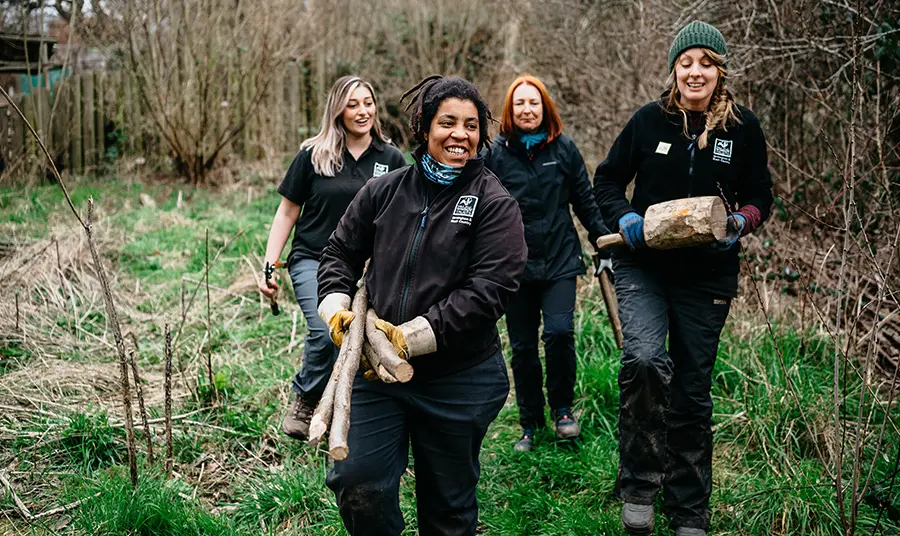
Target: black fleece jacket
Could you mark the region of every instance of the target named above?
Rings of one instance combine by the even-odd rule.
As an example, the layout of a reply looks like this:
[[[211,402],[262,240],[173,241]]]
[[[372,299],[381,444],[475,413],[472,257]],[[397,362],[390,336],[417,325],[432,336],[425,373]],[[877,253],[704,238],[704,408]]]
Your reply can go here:
[[[701,151],[684,133],[682,115],[665,111],[663,100],[646,104],[634,114],[619,135],[604,161],[598,166],[594,179],[594,194],[607,225],[614,231],[618,231],[618,219],[626,213],[634,211],[643,216],[648,206],[661,202],[682,198],[714,195],[724,197],[732,211],[748,205],[756,206],[762,222],[768,217],[773,199],[771,177],[768,167],[766,143],[757,117],[747,108],[737,105],[740,122],[710,134],[707,147]],[[646,249],[633,252],[623,246],[613,253],[614,258],[633,261],[648,269],[663,275],[708,286],[714,292],[731,296],[737,294],[737,275],[739,271],[739,245],[723,252],[704,246],[663,251]],[[625,195],[626,188],[633,178],[636,183],[630,204]]]
[[[449,186],[438,188],[424,177],[419,164],[402,168],[367,182],[351,203],[325,247],[318,272],[319,302],[332,292],[353,295],[367,259],[371,259],[364,278],[370,303],[379,317],[397,325],[419,316],[427,320],[437,340],[437,352],[410,358],[415,371],[413,381],[421,381],[469,368],[500,351],[500,342],[496,324],[519,287],[526,257],[522,220],[516,203],[494,174],[485,168],[482,157],[468,161],[461,175]]]
[[[487,164],[517,201],[522,214],[528,253],[524,279],[531,281],[550,281],[582,275],[585,270],[580,242],[570,212],[570,206],[588,232],[588,238],[592,244],[607,231],[591,191],[591,186],[582,156],[573,141],[564,134],[548,143],[529,156],[517,136],[508,137],[501,135],[493,142]]]

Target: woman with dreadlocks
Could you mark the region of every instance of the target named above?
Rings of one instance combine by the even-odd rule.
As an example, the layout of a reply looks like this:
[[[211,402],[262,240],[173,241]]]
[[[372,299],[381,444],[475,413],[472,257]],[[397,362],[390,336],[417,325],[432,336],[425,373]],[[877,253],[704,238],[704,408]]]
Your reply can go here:
[[[538,335],[542,317],[546,367],[546,386],[552,421],[557,437],[572,440],[580,435],[580,428],[571,410],[576,379],[576,356],[574,326],[577,276],[585,272],[580,241],[572,219],[570,206],[588,231],[590,243],[607,233],[593,195],[582,155],[573,141],[562,133],[562,123],[553,100],[543,83],[537,77],[526,75],[518,78],[510,85],[505,98],[499,135],[492,145],[488,165],[518,202],[523,216],[528,255],[522,286],[513,299],[506,316],[506,320],[512,351],[511,362],[522,434],[514,447],[516,451],[531,451],[536,430],[543,427],[545,400],[543,390],[544,377],[538,352]],[[600,254],[608,258],[608,251]]]
[[[422,536],[475,535],[478,514],[475,489],[480,475],[479,451],[489,423],[497,416],[508,395],[509,385],[496,324],[519,285],[526,258],[523,226],[517,203],[485,165],[478,153],[488,142],[489,108],[473,84],[458,78],[429,77],[405,95],[413,95],[410,127],[419,147],[414,151],[415,164],[370,181],[359,191],[325,248],[318,273],[320,314],[332,331],[332,339],[341,340],[352,319],[351,299],[366,262],[365,283],[370,303],[380,320],[376,324],[389,337],[400,355],[408,358],[416,373],[410,382],[389,384],[365,381],[361,370],[353,385],[347,459],[336,462],[326,481],[334,492],[344,525],[352,536],[396,536],[404,527],[399,504],[399,483],[407,465],[410,444],[415,462],[418,529]]]
[[[633,115],[596,171],[593,190],[608,227],[623,234],[628,247],[613,253],[616,287],[624,337],[620,385],[619,439],[620,461],[616,490],[624,504],[621,521],[630,534],[650,534],[654,525],[653,500],[662,487],[664,510],[678,536],[704,536],[709,528],[708,507],[712,484],[711,377],[721,331],[738,288],[740,237],[752,232],[768,217],[773,198],[765,141],[758,118],[748,109],[735,103],[727,88],[726,43],[720,31],[708,24],[696,21],[685,26],[675,37],[668,54],[669,88],[660,100],[643,106]],[[643,236],[643,214],[650,205],[679,198],[719,195],[728,207],[728,236],[714,245],[663,251],[648,250]],[[636,183],[630,203],[624,192],[633,178]]]

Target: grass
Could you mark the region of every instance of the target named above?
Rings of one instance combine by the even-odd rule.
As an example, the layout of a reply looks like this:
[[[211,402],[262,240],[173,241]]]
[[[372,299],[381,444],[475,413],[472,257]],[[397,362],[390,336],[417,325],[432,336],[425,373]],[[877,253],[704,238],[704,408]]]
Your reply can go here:
[[[250,266],[257,267],[277,200],[276,179],[250,178],[239,189],[183,191],[181,208],[176,207],[180,184],[83,180],[71,185],[76,206],[83,208],[88,195],[96,199],[105,260],[112,274],[124,330],[134,332],[140,341],[139,355],[151,417],[160,417],[163,323],[181,324],[182,278],[203,279],[208,228],[210,258],[219,255],[209,274],[212,304],[209,343],[219,395],[218,405],[205,371],[205,289],[200,287],[176,343],[176,362],[182,362],[191,387],[178,390],[176,413],[198,412],[176,424],[174,436],[175,471],[169,480],[147,462],[143,431],[137,432],[142,467],[140,485],[132,491],[126,473],[121,410],[116,404],[117,369],[102,304],[90,288],[91,280],[64,269],[74,285],[86,287],[71,299],[56,306],[45,290],[22,293],[32,310],[24,338],[7,324],[0,324],[0,403],[50,411],[0,414],[0,466],[8,470],[20,496],[35,513],[78,500],[84,501],[67,516],[56,516],[25,527],[8,495],[0,495],[0,533],[69,534],[292,534],[327,535],[344,533],[332,495],[324,483],[328,468],[323,453],[280,434],[280,418],[290,399],[288,384],[298,362],[304,327],[301,313],[291,348],[292,315],[299,310],[288,289],[279,296],[284,314],[272,318],[256,294]],[[832,400],[832,346],[813,332],[776,324],[774,341],[761,326],[758,314],[744,304],[724,333],[713,378],[716,429],[712,507],[713,535],[830,534],[840,532],[834,490],[826,468],[836,447]],[[584,433],[576,443],[559,443],[545,430],[538,433],[535,451],[522,455],[511,450],[520,433],[512,396],[485,437],[479,493],[481,531],[497,536],[619,534],[619,504],[612,493],[617,467],[618,357],[595,285],[582,286],[576,324],[579,370],[576,407]],[[44,186],[21,192],[0,188],[0,231],[22,244],[43,240],[72,223],[56,187]],[[897,441],[892,435],[877,459],[869,448],[863,466],[876,463],[872,481],[886,504],[900,505],[899,491],[888,491]],[[401,483],[401,507],[408,525],[404,534],[416,534],[414,478],[406,474]],[[860,392],[855,369],[849,368],[842,422],[852,431]],[[61,376],[39,381],[48,362],[68,367],[91,365],[107,367],[80,378]],[[871,534],[879,512],[863,503],[857,533]],[[900,520],[883,515],[878,533],[900,530]],[[873,433],[885,420],[885,409],[873,411]],[[664,517],[659,516],[657,534],[670,534]],[[141,205],[139,195],[151,196],[158,208]],[[158,427],[154,433],[157,455],[163,449]],[[184,282],[188,304],[196,284]],[[66,344],[48,347],[47,342],[62,336]]]

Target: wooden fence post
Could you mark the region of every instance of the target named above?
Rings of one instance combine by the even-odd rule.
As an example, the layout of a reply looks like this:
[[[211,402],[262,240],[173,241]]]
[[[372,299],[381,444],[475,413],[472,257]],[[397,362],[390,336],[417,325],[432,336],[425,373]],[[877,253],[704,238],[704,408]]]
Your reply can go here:
[[[10,141],[10,163],[22,165],[25,160],[25,129],[24,124],[18,116],[11,116],[10,120],[12,123],[12,137]],[[23,100],[21,96],[13,99],[21,110],[23,106]]]
[[[288,94],[289,112],[286,114],[288,118],[288,127],[289,131],[286,140],[287,145],[286,150],[289,152],[297,150],[300,142],[299,138],[300,116],[301,111],[300,106],[300,76],[299,67],[295,62],[288,64]]]
[[[97,156],[95,143],[96,139],[95,106],[95,92],[93,72],[87,72],[81,76],[83,93],[82,98],[82,126],[83,130],[82,141],[84,156],[84,166],[87,171],[97,164],[96,156]]]
[[[55,88],[51,109],[55,106],[55,111],[49,128],[53,146],[55,150],[54,154],[58,157],[57,165],[61,167],[69,167],[71,161],[69,133],[71,129],[72,120],[72,93],[73,79],[70,77],[61,79]]]
[[[269,135],[273,138],[270,144],[272,149],[276,154],[282,152],[286,146],[285,133],[286,129],[283,127],[290,121],[290,115],[285,113],[284,108],[285,99],[284,94],[285,88],[283,71],[277,73],[271,87],[272,97],[268,100],[271,107],[268,114],[271,119],[271,126]]]
[[[82,135],[82,92],[81,81],[82,75],[72,76],[69,82],[71,85],[70,116],[71,120],[69,127],[70,149],[70,168],[75,173],[81,173],[84,168]]]
[[[94,71],[95,85],[95,110],[94,123],[95,127],[96,161],[98,165],[102,164],[105,158],[105,145],[104,124],[105,122],[107,79],[105,75],[102,71]]]
[[[0,161],[1,159],[7,168],[11,160],[11,156],[9,151],[10,147],[9,130],[8,106],[0,107]]]

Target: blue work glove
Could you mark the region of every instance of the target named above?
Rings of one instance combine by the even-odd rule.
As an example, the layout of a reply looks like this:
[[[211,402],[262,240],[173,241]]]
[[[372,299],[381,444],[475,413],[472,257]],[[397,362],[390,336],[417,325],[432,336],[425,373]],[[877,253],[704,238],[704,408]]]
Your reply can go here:
[[[635,212],[631,212],[622,216],[618,221],[619,230],[631,250],[635,250],[642,249],[647,247],[644,237],[643,229],[644,223],[644,218]]]
[[[731,214],[727,220],[727,236],[713,244],[713,247],[718,250],[723,251],[729,250],[739,239],[746,224],[746,221],[744,216],[740,214]]]

